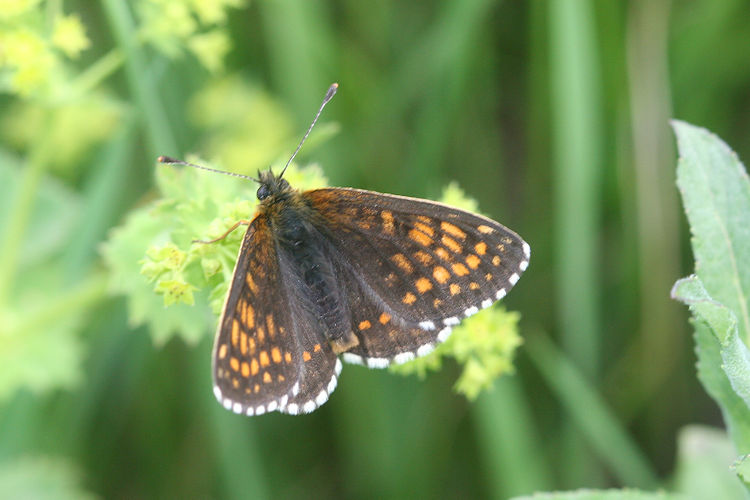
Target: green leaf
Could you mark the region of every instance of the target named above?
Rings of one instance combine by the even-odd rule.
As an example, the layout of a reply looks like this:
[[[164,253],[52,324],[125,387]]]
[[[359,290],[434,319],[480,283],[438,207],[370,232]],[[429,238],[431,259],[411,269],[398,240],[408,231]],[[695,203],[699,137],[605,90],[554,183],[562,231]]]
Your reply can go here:
[[[694,317],[708,325],[720,344],[720,354],[722,361],[722,368],[727,376],[734,392],[744,400],[746,406],[750,409],[750,353],[739,337],[736,318],[733,312],[721,304],[715,301],[709,296],[700,279],[696,275],[677,281],[672,291],[672,297],[688,305]]]
[[[692,236],[691,242],[696,263],[696,275],[677,282],[672,292],[672,297],[689,305],[694,319],[699,378],[709,393],[719,404],[733,440],[740,451],[747,451],[750,447],[750,356],[746,345],[750,331],[750,317],[748,313],[748,295],[750,288],[750,182],[743,166],[732,151],[719,138],[705,130],[682,122],[673,122],[680,154],[677,170],[677,183],[681,193]]]
[[[61,459],[45,458],[25,458],[0,464],[0,498],[11,499],[60,500],[84,500],[97,498],[82,488],[80,472],[68,462]]]
[[[738,458],[732,465],[731,470],[736,473],[742,484],[746,489],[750,490],[750,454],[745,454]],[[746,496],[741,497],[746,499]]]
[[[28,228],[34,228],[25,233],[20,254],[20,265],[26,267],[33,265],[63,248],[65,244],[69,242],[70,234],[81,214],[81,206],[79,197],[59,182],[49,177],[44,177],[40,183]],[[21,161],[4,151],[0,151],[0,230],[7,226],[15,195],[20,188],[20,180],[22,168]]]
[[[712,298],[727,307],[737,315],[739,335],[747,343],[750,333],[750,317],[748,301],[750,297],[750,181],[744,167],[727,145],[709,131],[676,120],[673,125],[677,137],[680,156],[677,169],[677,183],[681,193],[692,236],[692,245],[696,266],[696,273]]]
[[[178,334],[188,343],[196,343],[213,328],[213,319],[205,299],[196,306],[190,306],[184,303],[179,303],[170,307],[165,307],[166,299],[154,293],[154,284],[141,273],[141,263],[152,241],[166,240],[171,223],[160,215],[156,206],[152,205],[135,210],[126,220],[125,224],[113,231],[108,242],[104,245],[102,251],[104,259],[110,271],[110,287],[113,292],[125,295],[127,299],[130,323],[134,326],[149,324],[154,341],[158,345],[163,345],[174,335]]]
[[[678,441],[677,462],[674,483],[674,488],[678,491],[689,495],[694,498],[746,499],[742,484],[734,478],[732,470],[727,466],[736,456],[735,450],[725,431],[703,426],[691,425],[679,430]]]
[[[537,493],[532,495],[515,497],[511,500],[679,500],[686,500],[692,497],[687,497],[680,494],[661,492],[646,492],[638,490],[627,489],[619,490],[598,490],[582,489],[568,492],[553,492]]]

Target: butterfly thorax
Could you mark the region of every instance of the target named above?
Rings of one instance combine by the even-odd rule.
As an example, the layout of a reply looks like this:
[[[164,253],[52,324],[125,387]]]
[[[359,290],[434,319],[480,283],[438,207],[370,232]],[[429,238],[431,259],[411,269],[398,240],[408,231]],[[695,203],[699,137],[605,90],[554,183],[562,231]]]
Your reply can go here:
[[[319,226],[314,223],[320,216],[305,200],[299,191],[292,188],[286,180],[277,178],[269,171],[261,174],[258,195],[260,201],[259,216],[264,216],[269,224],[279,256],[290,265],[284,267],[290,275],[285,277],[286,281],[299,294],[302,301],[318,319],[335,350],[340,352],[357,345],[357,340],[351,330],[345,295],[340,287],[336,269],[330,255],[327,242]]]

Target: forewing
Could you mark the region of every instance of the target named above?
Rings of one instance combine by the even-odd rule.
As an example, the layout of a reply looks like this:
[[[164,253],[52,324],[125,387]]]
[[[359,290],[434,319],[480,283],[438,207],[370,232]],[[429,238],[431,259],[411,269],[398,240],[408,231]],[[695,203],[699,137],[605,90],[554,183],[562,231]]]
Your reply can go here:
[[[352,328],[361,343],[344,355],[344,359],[376,367],[385,366],[391,361],[402,362],[426,353],[450,335],[450,329],[464,318],[504,297],[515,284],[529,264],[530,248],[517,234],[497,222],[482,216],[431,201],[345,188],[312,190],[301,194],[317,213],[315,223],[331,244],[331,251],[342,264],[341,279],[348,286]]]
[[[299,384],[302,373],[302,354],[294,336],[293,319],[282,289],[279,285],[281,272],[272,234],[266,218],[258,215],[250,224],[243,240],[214,342],[213,363],[214,392],[217,398],[228,410],[249,415],[259,414],[284,408],[295,384]]]

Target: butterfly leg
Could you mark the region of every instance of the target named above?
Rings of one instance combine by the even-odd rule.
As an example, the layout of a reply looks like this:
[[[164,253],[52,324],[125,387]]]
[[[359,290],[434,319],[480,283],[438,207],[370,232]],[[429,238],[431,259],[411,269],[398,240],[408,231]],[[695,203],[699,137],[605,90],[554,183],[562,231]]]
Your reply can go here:
[[[252,222],[248,220],[240,220],[233,225],[222,235],[216,238],[209,240],[192,240],[192,243],[210,244],[221,240],[225,238],[238,227],[241,225],[248,225]]]

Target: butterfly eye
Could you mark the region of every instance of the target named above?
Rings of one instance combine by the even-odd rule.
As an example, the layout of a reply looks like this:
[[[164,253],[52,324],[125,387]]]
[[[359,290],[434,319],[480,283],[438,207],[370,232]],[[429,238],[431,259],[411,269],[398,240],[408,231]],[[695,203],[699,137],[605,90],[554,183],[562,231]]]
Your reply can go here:
[[[266,198],[270,195],[270,191],[269,187],[265,184],[261,184],[257,191],[256,197],[260,200],[262,200]]]

